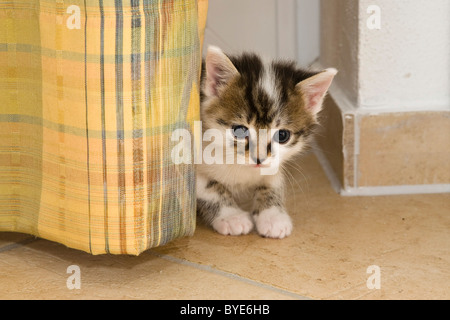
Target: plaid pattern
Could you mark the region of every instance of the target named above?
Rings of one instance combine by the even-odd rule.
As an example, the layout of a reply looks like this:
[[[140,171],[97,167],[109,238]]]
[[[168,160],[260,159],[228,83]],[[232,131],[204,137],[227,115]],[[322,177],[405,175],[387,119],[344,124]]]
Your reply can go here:
[[[199,119],[199,79],[202,41],[208,0],[69,0],[12,0],[0,2],[0,231],[17,231],[31,234],[94,254],[112,253],[136,255],[149,248],[162,245],[176,238],[193,234],[195,227],[195,173],[192,165],[174,165],[171,159],[171,133],[178,128],[191,128],[193,121]]]

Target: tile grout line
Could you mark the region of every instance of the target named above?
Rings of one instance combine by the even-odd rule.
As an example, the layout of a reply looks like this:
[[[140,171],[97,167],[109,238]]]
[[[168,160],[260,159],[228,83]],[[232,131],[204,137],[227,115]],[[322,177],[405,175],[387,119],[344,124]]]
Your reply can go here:
[[[205,271],[217,275],[245,283],[264,289],[297,299],[298,300],[312,300],[311,298],[305,297],[292,292],[250,279],[228,272],[216,269],[212,267],[205,265],[178,258],[168,255],[158,253],[152,250],[148,250],[147,253],[162,259],[175,263],[194,268],[198,270]],[[9,251],[25,246],[25,245],[39,240],[40,239],[35,237],[31,237],[20,241],[0,247],[0,253]]]
[[[151,254],[162,259],[175,263],[187,266],[192,267],[199,270],[208,272],[228,278],[249,284],[261,288],[297,299],[298,300],[312,300],[311,298],[305,297],[289,291],[282,289],[263,283],[253,280],[228,272],[216,269],[212,267],[205,265],[178,258],[168,255],[158,253],[152,250],[146,251]]]
[[[2,253],[8,251],[13,250],[17,248],[21,247],[25,245],[36,241],[40,239],[35,237],[31,237],[2,247],[0,247],[0,253]]]

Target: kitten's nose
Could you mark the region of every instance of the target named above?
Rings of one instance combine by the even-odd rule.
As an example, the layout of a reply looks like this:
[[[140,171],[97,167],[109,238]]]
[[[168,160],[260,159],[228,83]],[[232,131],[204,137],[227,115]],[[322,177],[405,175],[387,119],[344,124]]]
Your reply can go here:
[[[252,160],[258,165],[262,164],[266,159],[267,158],[254,158],[252,155]]]

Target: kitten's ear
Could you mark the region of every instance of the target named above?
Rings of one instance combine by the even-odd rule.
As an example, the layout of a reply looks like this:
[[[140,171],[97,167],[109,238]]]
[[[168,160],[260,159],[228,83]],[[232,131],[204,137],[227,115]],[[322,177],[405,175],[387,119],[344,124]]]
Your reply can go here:
[[[228,57],[224,54],[220,48],[213,46],[208,46],[207,53],[205,63],[206,71],[205,92],[207,96],[217,96],[219,93],[221,88],[226,85],[228,81],[239,73],[233,64]]]
[[[296,85],[296,89],[300,91],[304,97],[305,105],[306,110],[315,115],[322,109],[322,103],[328,89],[329,88],[334,77],[337,73],[337,70],[333,68],[329,68],[315,75],[300,82]]]

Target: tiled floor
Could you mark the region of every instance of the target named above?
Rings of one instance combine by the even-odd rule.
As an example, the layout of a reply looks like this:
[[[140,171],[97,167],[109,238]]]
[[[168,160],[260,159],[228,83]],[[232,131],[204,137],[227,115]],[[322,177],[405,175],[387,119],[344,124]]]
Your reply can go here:
[[[341,197],[332,190],[314,155],[307,155],[300,163],[301,171],[293,169],[289,190],[288,207],[294,219],[295,229],[291,236],[282,240],[264,239],[255,234],[239,237],[223,237],[199,224],[194,237],[177,240],[166,246],[150,250],[137,257],[104,255],[94,256],[48,241],[21,234],[0,232],[0,299],[237,299],[450,299],[450,196],[446,194],[364,197]],[[67,286],[67,268],[72,265],[80,266],[81,289],[69,290]],[[378,274],[366,272],[370,265],[380,266],[380,289],[369,289],[367,283]]]

